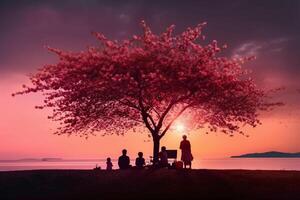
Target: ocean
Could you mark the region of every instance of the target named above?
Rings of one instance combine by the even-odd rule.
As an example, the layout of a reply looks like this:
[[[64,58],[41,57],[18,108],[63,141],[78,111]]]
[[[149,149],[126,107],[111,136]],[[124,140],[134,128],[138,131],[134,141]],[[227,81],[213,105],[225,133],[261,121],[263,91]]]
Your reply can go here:
[[[192,166],[193,169],[235,169],[258,170],[295,170],[300,171],[300,158],[226,158],[224,159],[207,159],[197,160],[193,161]],[[93,169],[97,165],[101,167],[101,169],[105,169],[106,163],[105,159],[91,159],[89,160],[58,160],[52,161],[30,160],[6,161],[0,161],[0,171],[11,171],[26,170],[49,169]],[[116,160],[112,160],[113,164],[113,169],[118,169],[117,162]],[[132,159],[130,164],[134,165],[134,161]],[[149,161],[146,163],[149,164]]]

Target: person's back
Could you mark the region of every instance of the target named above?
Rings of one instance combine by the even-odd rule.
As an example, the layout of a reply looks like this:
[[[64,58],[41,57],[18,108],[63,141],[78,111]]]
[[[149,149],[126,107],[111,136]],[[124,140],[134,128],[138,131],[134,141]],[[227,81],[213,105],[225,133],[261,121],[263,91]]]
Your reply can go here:
[[[166,149],[167,148],[163,146],[161,149],[161,152],[159,152],[159,165],[162,167],[168,166],[168,155]]]
[[[122,152],[122,156],[120,156],[118,160],[118,164],[120,169],[127,169],[130,167],[129,163],[130,165],[130,160],[128,156],[125,154],[127,154],[127,150],[125,148]]]
[[[184,163],[184,165],[185,169],[187,165],[191,168],[193,157],[191,151],[191,145],[189,141],[187,140],[187,136],[185,135],[183,135],[183,139],[180,144],[181,154],[181,159]]]
[[[106,161],[107,166],[106,169],[108,170],[112,170],[113,165],[111,161],[111,158],[107,158],[107,163]]]
[[[191,152],[191,146],[189,141],[188,140],[184,140],[182,141],[181,141],[180,145],[180,149],[183,151]]]
[[[135,163],[137,168],[143,168],[145,164],[145,159],[143,158],[143,154],[144,153],[140,152],[139,151],[138,156],[136,159]]]

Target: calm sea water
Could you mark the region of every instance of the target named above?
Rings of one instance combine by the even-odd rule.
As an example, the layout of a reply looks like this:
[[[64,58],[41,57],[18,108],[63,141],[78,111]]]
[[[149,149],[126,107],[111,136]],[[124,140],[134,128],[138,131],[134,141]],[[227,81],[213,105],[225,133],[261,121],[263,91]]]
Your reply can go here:
[[[229,158],[227,159],[211,159],[195,160],[193,163],[193,169],[239,169],[264,170],[295,170],[300,171],[300,158]],[[61,161],[0,161],[0,171],[30,170],[39,169],[93,169],[97,165],[104,169],[106,165],[104,160],[65,160]],[[114,169],[117,169],[117,165],[116,161],[113,161]],[[131,161],[131,164],[134,164],[134,161]]]

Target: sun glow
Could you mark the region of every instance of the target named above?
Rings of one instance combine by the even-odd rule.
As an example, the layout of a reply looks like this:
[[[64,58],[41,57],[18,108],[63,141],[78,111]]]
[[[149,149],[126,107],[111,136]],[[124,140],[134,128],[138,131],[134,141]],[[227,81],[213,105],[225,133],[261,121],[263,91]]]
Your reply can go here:
[[[180,122],[176,123],[174,126],[174,128],[177,132],[182,133],[184,131],[185,131],[186,128],[184,124]]]

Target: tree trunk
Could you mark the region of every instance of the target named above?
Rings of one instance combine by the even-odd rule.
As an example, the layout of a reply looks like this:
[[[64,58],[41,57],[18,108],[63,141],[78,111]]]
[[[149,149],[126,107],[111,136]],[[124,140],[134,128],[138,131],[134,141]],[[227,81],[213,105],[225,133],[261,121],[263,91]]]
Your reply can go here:
[[[159,160],[159,153],[160,139],[157,137],[153,137],[153,145],[154,143],[153,150],[153,164],[157,164]]]

